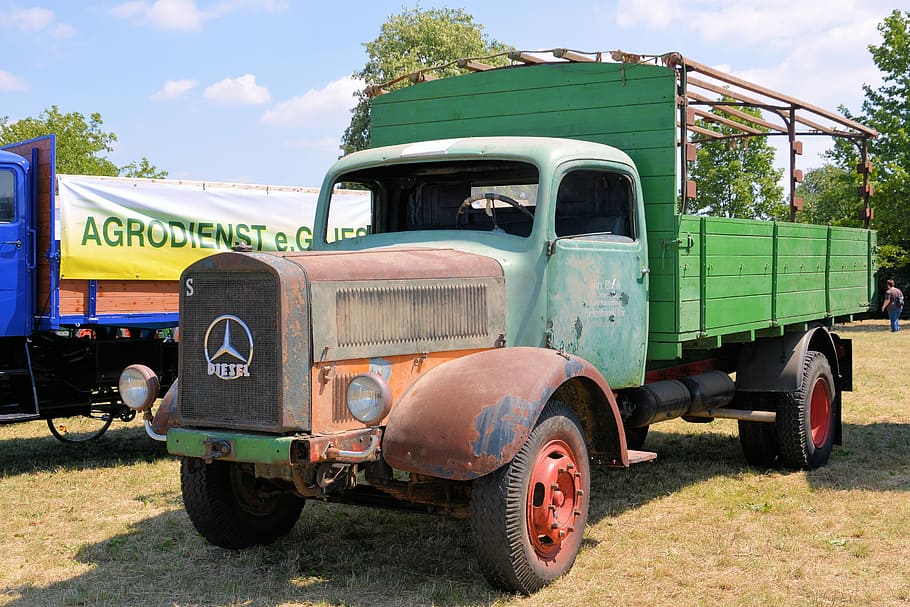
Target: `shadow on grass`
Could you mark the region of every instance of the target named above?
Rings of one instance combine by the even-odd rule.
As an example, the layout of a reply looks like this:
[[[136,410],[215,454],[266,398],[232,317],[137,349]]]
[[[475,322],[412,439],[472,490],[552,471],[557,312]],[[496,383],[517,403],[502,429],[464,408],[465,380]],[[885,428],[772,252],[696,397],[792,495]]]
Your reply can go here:
[[[26,586],[6,590],[10,606],[53,605],[227,605],[323,604],[362,607],[377,605],[490,605],[508,599],[487,587],[477,566],[468,523],[427,516],[310,502],[290,535],[270,546],[232,552],[209,545],[196,533],[183,510],[177,509],[136,522],[126,533],[76,549],[75,559],[90,569],[82,575],[44,587]],[[659,460],[634,466],[629,470],[593,469],[590,525],[711,478],[761,472],[747,468],[736,436],[717,425],[693,433],[653,430],[645,447],[659,452]],[[805,475],[813,486],[826,489],[910,490],[910,425],[878,423],[868,425],[847,425],[844,429],[845,447],[836,447],[829,466],[818,471],[784,473]],[[69,463],[55,459],[55,466],[114,465],[107,455]],[[157,457],[157,450],[133,448],[125,458]],[[586,539],[587,548],[598,542]],[[70,451],[63,459],[76,457]]]
[[[147,437],[142,426],[119,427],[115,425],[100,438],[83,443],[68,444],[58,441],[48,432],[46,436],[21,438],[16,437],[0,440],[0,475],[11,476],[45,471],[74,470],[115,467],[141,461],[151,461],[168,455],[164,444],[153,441]]]

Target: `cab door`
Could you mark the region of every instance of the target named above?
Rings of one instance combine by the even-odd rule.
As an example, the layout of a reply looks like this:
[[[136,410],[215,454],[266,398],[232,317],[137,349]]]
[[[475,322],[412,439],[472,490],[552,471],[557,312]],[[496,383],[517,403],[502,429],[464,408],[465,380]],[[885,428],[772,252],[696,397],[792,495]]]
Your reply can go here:
[[[598,368],[613,389],[642,384],[648,331],[647,303],[648,295],[647,253],[638,180],[631,170],[593,163],[575,163],[564,167],[556,178],[556,199],[550,236],[551,242],[547,267],[548,299],[547,338],[550,346],[584,358]]]
[[[30,242],[28,224],[30,209],[26,177],[25,173],[18,164],[8,165],[0,164],[0,336],[25,336],[31,334],[31,291],[29,265]]]

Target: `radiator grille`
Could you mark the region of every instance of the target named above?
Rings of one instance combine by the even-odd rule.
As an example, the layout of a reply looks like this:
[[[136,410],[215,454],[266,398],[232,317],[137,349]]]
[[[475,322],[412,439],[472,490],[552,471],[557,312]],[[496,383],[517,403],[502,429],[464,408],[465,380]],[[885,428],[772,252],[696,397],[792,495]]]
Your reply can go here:
[[[181,297],[180,382],[180,412],[183,424],[253,429],[276,429],[280,423],[280,376],[282,367],[280,358],[278,289],[274,278],[267,274],[247,273],[207,273],[193,277],[194,295]],[[243,364],[250,355],[250,345],[247,333],[234,317],[247,326],[252,337],[252,356],[247,370],[250,375],[224,380],[211,372],[210,363]]]
[[[347,406],[346,397],[347,388],[351,381],[357,375],[353,373],[343,373],[335,376],[333,380],[332,391],[333,402],[332,403],[332,422],[337,423],[353,421],[354,418]]]
[[[343,347],[417,343],[434,340],[480,337],[489,335],[487,307],[487,284],[458,284],[454,285],[413,285],[386,287],[341,288],[336,291],[336,321],[338,329],[338,345]]]

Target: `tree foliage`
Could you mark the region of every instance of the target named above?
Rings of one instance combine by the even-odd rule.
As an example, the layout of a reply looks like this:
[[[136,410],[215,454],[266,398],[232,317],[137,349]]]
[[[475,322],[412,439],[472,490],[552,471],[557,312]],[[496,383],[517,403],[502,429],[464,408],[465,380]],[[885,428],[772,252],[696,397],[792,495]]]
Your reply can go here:
[[[910,215],[910,11],[895,10],[877,26],[882,37],[881,44],[871,44],[868,48],[875,63],[882,73],[882,84],[877,88],[863,85],[864,97],[861,115],[853,115],[845,108],[840,108],[846,116],[876,129],[880,137],[869,141],[869,152],[873,167],[873,183],[875,191],[872,202],[875,213],[871,228],[878,230],[879,263],[885,274],[903,276],[903,287],[910,283],[910,237],[907,219]],[[808,218],[816,222],[837,225],[852,225],[862,203],[856,191],[862,181],[855,171],[860,158],[856,146],[840,138],[826,155],[834,164],[822,168],[826,173],[817,175],[819,181],[804,190]]]
[[[879,137],[870,143],[875,173],[876,189],[874,197],[875,216],[873,225],[879,232],[879,241],[882,246],[880,261],[883,267],[897,269],[907,275],[910,264],[910,144],[910,11],[895,10],[877,26],[882,36],[882,44],[868,46],[874,61],[883,74],[883,84],[877,89],[864,85],[863,117],[866,123],[880,132]]]
[[[707,215],[736,218],[781,219],[789,212],[783,201],[783,189],[779,184],[783,171],[774,167],[774,150],[763,136],[744,138],[733,138],[701,143],[690,175],[697,183],[697,196],[691,205],[696,212]],[[724,135],[733,135],[737,132],[730,126],[701,119],[696,124]],[[726,116],[731,119],[764,132],[765,128],[741,118]],[[758,117],[761,111],[743,107],[745,113]],[[718,109],[711,109],[712,113],[719,114]]]
[[[52,134],[56,135],[56,171],[63,174],[116,176],[122,173],[129,176],[164,177],[167,173],[151,164],[147,158],[129,164],[121,169],[104,156],[112,150],[117,138],[115,133],[102,130],[103,121],[100,113],[93,113],[87,118],[79,112],[62,113],[56,104],[42,111],[37,117],[29,117],[13,122],[6,117],[0,117],[0,144],[9,144]]]
[[[364,44],[369,58],[365,67],[354,75],[371,84],[380,84],[423,68],[445,64],[462,57],[483,57],[508,51],[512,48],[491,38],[483,33],[483,26],[475,22],[473,16],[461,9],[446,8],[422,10],[419,6],[413,9],[405,9],[399,14],[391,16],[381,27],[379,37]],[[342,149],[345,154],[368,147],[370,139],[370,100],[362,91],[358,96],[358,103],[352,111],[351,121],[342,138]],[[460,69],[453,65],[436,72],[436,76],[449,76],[461,73]],[[508,61],[504,56],[486,61],[492,65],[503,65]],[[397,83],[388,88],[395,89],[405,84]]]
[[[139,161],[132,162],[120,168],[120,176],[124,177],[139,178],[146,178],[163,179],[168,176],[168,171],[159,169],[149,161],[147,157],[143,156]]]
[[[803,210],[798,213],[797,220],[806,223],[852,227],[863,227],[859,212],[863,205],[862,199],[857,195],[862,182],[861,177],[853,170],[843,168],[849,161],[843,161],[836,164],[829,163],[806,172],[803,182],[797,186],[797,195],[805,200]]]

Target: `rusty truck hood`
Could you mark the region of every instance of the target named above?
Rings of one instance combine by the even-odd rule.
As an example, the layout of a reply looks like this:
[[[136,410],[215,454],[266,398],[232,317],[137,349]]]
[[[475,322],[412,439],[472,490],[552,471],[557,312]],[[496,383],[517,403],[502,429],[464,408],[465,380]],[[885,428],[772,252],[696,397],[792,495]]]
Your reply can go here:
[[[417,280],[490,278],[503,278],[503,270],[498,261],[488,257],[452,249],[409,248],[405,249],[332,252],[303,252],[287,253],[282,256],[303,268],[310,282]]]

